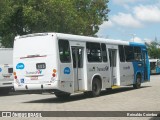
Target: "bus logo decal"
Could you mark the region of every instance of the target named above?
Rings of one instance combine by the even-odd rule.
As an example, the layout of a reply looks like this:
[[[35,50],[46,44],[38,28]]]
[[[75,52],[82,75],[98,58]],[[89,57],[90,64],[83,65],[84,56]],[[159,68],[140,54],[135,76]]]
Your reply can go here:
[[[25,67],[23,63],[19,63],[16,65],[16,69],[20,69],[21,70],[25,68],[23,67]]]
[[[70,74],[70,69],[71,68],[68,67],[64,68],[64,74]]]
[[[38,71],[34,71],[30,72],[26,71],[26,74],[38,74],[38,75],[42,74],[42,70],[36,70]]]

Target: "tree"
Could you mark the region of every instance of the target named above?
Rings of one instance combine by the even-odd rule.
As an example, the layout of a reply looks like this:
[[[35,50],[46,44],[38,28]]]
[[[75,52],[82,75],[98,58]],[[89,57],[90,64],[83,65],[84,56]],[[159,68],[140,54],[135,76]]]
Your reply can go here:
[[[156,59],[160,58],[160,46],[157,41],[153,41],[153,42],[150,43],[152,44],[147,44],[148,53],[150,57],[151,58]]]
[[[109,11],[107,6],[108,0],[4,0],[0,2],[0,36],[2,37],[2,41],[1,42],[3,46],[8,47],[12,47],[14,38],[17,35],[23,35],[32,33],[43,32],[53,32],[70,33],[79,35],[83,35],[94,36],[94,35],[99,29],[99,25],[103,23],[102,22],[107,20],[108,16],[107,15]]]

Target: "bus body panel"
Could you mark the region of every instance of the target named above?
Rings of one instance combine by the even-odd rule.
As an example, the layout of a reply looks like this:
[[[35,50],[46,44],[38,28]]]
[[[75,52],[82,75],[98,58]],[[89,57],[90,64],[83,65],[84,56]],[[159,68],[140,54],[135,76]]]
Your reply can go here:
[[[119,85],[124,86],[133,84],[134,78],[134,68],[132,62],[120,62],[120,78],[121,84]]]
[[[56,88],[57,86],[57,84],[55,84],[58,79],[59,74],[58,76],[59,70],[57,64],[58,59],[57,52],[55,52],[57,48],[56,43],[56,38],[55,34],[51,35],[46,35],[34,36],[24,37],[17,39],[15,39],[14,46],[14,70],[16,74],[17,78],[14,83],[15,90],[30,90],[39,89],[37,90],[46,89],[51,89],[54,85],[54,83]],[[55,68],[55,75],[53,78],[52,74],[54,73],[53,71]],[[35,85],[35,89],[34,87]]]
[[[1,72],[0,73],[0,88],[7,87],[13,87],[13,66],[9,64],[10,65],[0,65]]]
[[[12,66],[13,62],[13,49],[11,48],[0,48],[0,88],[13,88],[13,64]]]
[[[160,72],[160,67],[158,67],[160,66],[156,67],[156,73],[159,74]]]
[[[88,85],[88,89],[89,91],[92,90],[92,82],[95,76],[99,76],[101,78],[102,84],[102,89],[109,88],[111,87],[111,81],[110,70],[109,63],[105,63],[101,64],[97,63],[88,63],[87,68],[87,72],[88,70],[87,74],[88,80],[87,78],[88,83],[87,81]]]
[[[59,75],[60,85],[58,89],[59,90],[67,92],[72,93],[74,89],[73,88],[74,84],[73,86],[73,73],[72,64],[71,63],[67,63],[63,64],[60,63],[59,66],[59,70],[60,74]]]

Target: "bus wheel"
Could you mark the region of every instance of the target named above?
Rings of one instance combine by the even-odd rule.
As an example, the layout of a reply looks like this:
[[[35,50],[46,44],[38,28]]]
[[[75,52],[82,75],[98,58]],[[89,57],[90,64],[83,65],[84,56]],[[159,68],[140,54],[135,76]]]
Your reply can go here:
[[[140,88],[141,86],[141,76],[139,75],[138,74],[136,78],[136,82],[137,83],[133,84],[133,88],[136,89]]]
[[[99,79],[95,78],[94,77],[92,84],[92,89],[91,94],[92,92],[92,97],[96,97],[100,95],[101,89],[101,84]]]
[[[62,99],[69,98],[70,97],[70,93],[62,92],[56,92],[54,93],[56,97]]]

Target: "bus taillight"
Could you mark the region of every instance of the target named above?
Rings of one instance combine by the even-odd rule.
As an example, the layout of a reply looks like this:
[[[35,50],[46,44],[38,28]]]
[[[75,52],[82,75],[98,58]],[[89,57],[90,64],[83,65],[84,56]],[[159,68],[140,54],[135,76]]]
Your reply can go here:
[[[56,73],[58,71],[55,69],[53,69],[53,73]]]
[[[57,70],[55,69],[53,69],[53,73],[52,76],[55,77],[56,77],[56,74]]]
[[[14,78],[15,79],[17,79],[16,72],[13,72]]]
[[[17,79],[17,76],[14,76],[15,79]]]
[[[16,77],[16,72],[14,72],[13,73]]]
[[[51,75],[54,77],[56,77],[56,74],[54,73]]]

